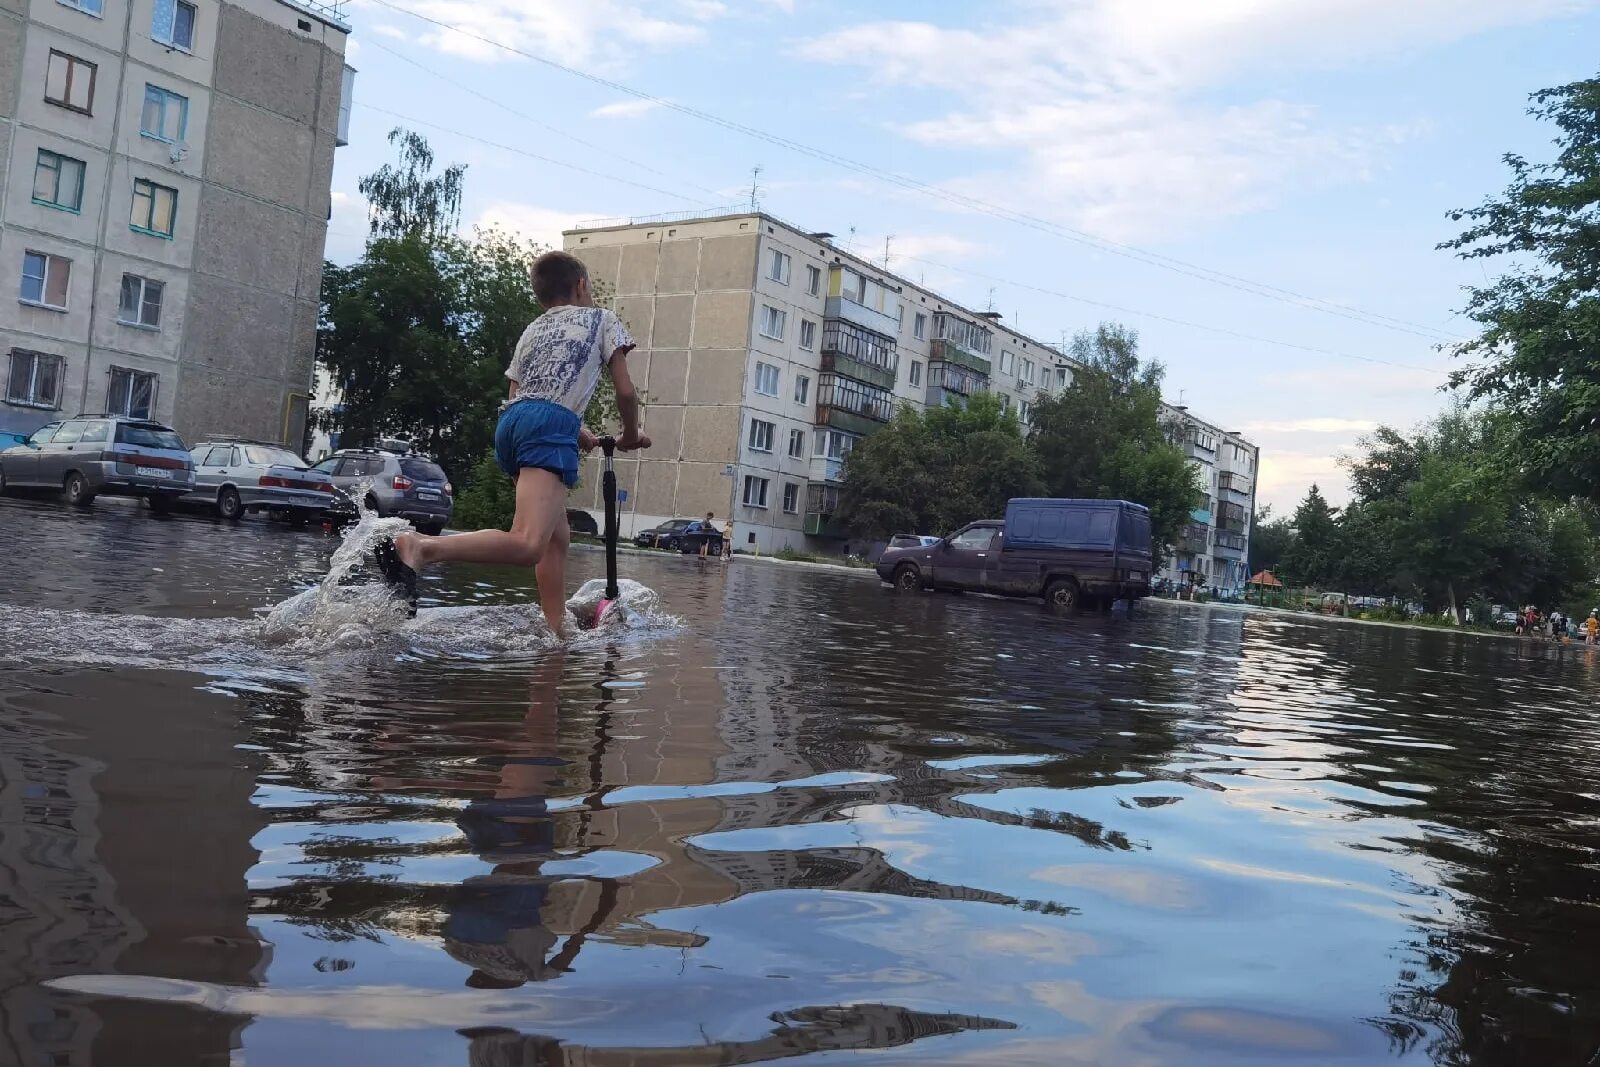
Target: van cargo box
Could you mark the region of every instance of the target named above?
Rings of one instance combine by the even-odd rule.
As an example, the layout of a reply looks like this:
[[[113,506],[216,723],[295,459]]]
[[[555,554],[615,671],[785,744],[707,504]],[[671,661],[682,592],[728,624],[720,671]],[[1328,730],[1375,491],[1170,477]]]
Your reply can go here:
[[[1140,504],[1120,500],[1053,498],[1018,498],[1009,501],[1005,518],[1005,546],[1007,550],[1050,548],[1117,550],[1149,556],[1151,549],[1149,510]]]

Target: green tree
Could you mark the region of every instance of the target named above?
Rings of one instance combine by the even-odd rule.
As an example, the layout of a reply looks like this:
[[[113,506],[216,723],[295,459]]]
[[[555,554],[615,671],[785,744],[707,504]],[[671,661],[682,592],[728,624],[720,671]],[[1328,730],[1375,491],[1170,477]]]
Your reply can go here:
[[[398,165],[386,164],[358,181],[358,189],[369,202],[369,223],[373,237],[414,237],[429,241],[447,238],[453,235],[459,220],[466,168],[463,164],[452,164],[434,175],[435,156],[426,139],[414,132],[396,126],[388,135],[388,141],[398,149]]]
[[[1036,456],[1024,438],[1015,414],[1002,410],[997,397],[979,393],[964,407],[941,407],[922,412],[905,406],[882,430],[858,442],[846,460],[838,516],[856,536],[878,540],[900,532],[944,534],[977,519],[1002,517],[1009,498],[1036,495],[1043,489]]]
[[[1287,518],[1273,518],[1271,505],[1260,507],[1255,518],[1255,523],[1251,531],[1249,568],[1252,575],[1265,571],[1276,571],[1280,566],[1283,558],[1294,539],[1293,523]]]
[[[1306,497],[1297,508],[1293,519],[1294,537],[1281,562],[1284,579],[1293,584],[1323,588],[1336,582],[1340,567],[1341,539],[1336,510],[1329,505],[1317,484],[1313,483]]]
[[[1600,77],[1534,93],[1529,114],[1555,124],[1557,153],[1552,163],[1532,163],[1513,153],[1504,157],[1513,177],[1504,194],[1477,207],[1452,212],[1451,219],[1470,222],[1463,234],[1441,246],[1471,260],[1513,256],[1516,265],[1489,285],[1471,289],[1466,313],[1482,327],[1478,338],[1460,347],[1457,354],[1479,360],[1453,374],[1453,384],[1466,387],[1472,399],[1488,398],[1514,416],[1515,455],[1544,489],[1600,500],[1600,266],[1600,226],[1595,223],[1600,201]]]
[[[1057,497],[1122,498],[1147,506],[1151,514],[1153,539],[1157,555],[1179,541],[1197,501],[1205,496],[1198,474],[1175,439],[1174,427],[1164,424],[1160,391],[1165,369],[1158,362],[1140,363],[1136,331],[1110,322],[1075,336],[1070,351],[1077,364],[1070,387],[1035,404],[1032,420],[1032,441],[1040,460],[1047,491]]]

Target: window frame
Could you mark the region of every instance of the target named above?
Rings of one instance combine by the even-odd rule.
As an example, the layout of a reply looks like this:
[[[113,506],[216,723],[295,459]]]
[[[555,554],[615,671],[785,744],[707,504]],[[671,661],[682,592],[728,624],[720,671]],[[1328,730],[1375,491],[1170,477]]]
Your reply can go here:
[[[189,106],[189,97],[146,81],[144,99],[141,105],[140,137],[166,144],[178,144],[186,141]],[[175,101],[177,102],[178,118],[178,128],[176,136],[170,138],[164,135],[168,107]],[[153,100],[159,105],[158,132],[151,132],[145,125],[147,111]]]
[[[795,374],[795,380],[794,399],[797,404],[805,405],[810,402],[810,376],[803,374]]]
[[[61,5],[92,17],[103,19],[104,0],[56,0]],[[93,8],[85,5],[90,3],[95,4]]]
[[[751,451],[766,454],[772,454],[774,450],[777,426],[774,422],[752,417],[746,439],[747,448]],[[758,443],[764,439],[765,444]]]
[[[789,458],[802,460],[806,458],[806,431],[799,428],[791,428],[787,454]]]
[[[167,240],[175,240],[179,190],[170,186],[166,186],[147,178],[135,177],[134,181],[130,215],[129,228],[134,232]],[[156,191],[163,191],[171,194],[171,206],[169,218],[172,228],[169,232],[146,226],[142,226],[133,221],[133,212],[137,207],[141,194],[141,186],[148,187],[150,207],[146,215],[147,220],[153,222],[157,203]]]
[[[759,360],[756,363],[756,371],[754,376],[753,391],[758,395],[776,398],[781,394],[781,370],[775,365]],[[770,371],[772,375],[773,386],[770,392],[762,388],[763,371]]]
[[[92,116],[97,84],[98,64],[94,62],[52,47],[48,53],[44,102],[87,116]],[[66,79],[64,88],[65,96],[59,99],[50,96],[50,67],[57,57],[67,64]],[[88,103],[82,106],[72,103],[77,67],[87,67],[89,75]]]
[[[147,420],[153,417],[157,404],[160,374],[118,365],[112,365],[107,372],[106,414]],[[133,402],[135,388],[141,379],[148,379],[150,383],[149,396],[142,414],[135,413]],[[114,401],[119,375],[125,375],[127,383],[125,404],[119,406]]]
[[[35,249],[25,248],[21,282],[24,287],[31,277],[27,272],[28,257],[38,257],[44,261],[44,273],[39,276],[40,296],[37,300],[24,296],[20,285],[18,302],[28,306],[64,313],[70,309],[70,286],[73,261],[69,258]],[[47,302],[51,288],[52,264],[65,264],[66,277],[62,285],[62,303],[58,305]]]
[[[792,256],[776,248],[769,249],[770,259],[767,275],[768,279],[782,285],[789,285],[792,277]]]
[[[771,479],[747,473],[744,479],[743,492],[741,498],[744,507],[769,510],[767,502]],[[751,489],[759,485],[759,503],[751,503]]]
[[[31,195],[31,203],[74,214],[81,214],[87,174],[87,162],[41,146],[37,150],[34,177],[34,191]],[[48,200],[40,198],[37,194],[38,178],[39,170],[46,164],[46,157],[51,157],[54,161],[54,173],[55,195],[59,197],[64,163],[75,164],[78,168],[77,191],[76,203],[69,204],[57,199]]]
[[[817,332],[816,321],[801,317],[798,344],[802,350],[811,351],[815,349]]]
[[[148,330],[159,331],[164,310],[164,294],[166,282],[146,276],[123,272],[119,292],[119,305],[117,319],[119,325]],[[136,302],[139,318],[130,320],[125,314],[129,280],[139,281],[139,298]],[[152,286],[156,289],[155,318],[153,322],[144,322],[144,312],[150,306],[149,293]]]
[[[785,481],[783,488],[782,510],[784,514],[799,514],[799,483]]]
[[[910,385],[914,387],[919,387],[922,383],[922,361],[915,359],[911,359],[908,371],[908,380]]]
[[[66,359],[63,355],[22,348],[10,348],[8,354],[7,379],[3,399],[6,404],[43,410],[60,410],[61,397],[64,390]],[[54,396],[47,401],[36,399],[41,360],[52,361],[55,367]],[[28,397],[24,398],[13,394],[13,385],[16,375],[17,357],[29,357]]]
[[[159,0],[153,9],[150,36],[153,41],[166,47],[192,55],[194,42],[198,27],[198,6],[185,0],[174,0],[172,7],[172,16],[165,38],[159,34],[157,20],[161,15]],[[180,43],[177,39],[177,30],[180,11],[186,8],[189,12],[188,37],[187,43]]]
[[[927,317],[926,313],[919,312],[915,314],[913,324],[913,333],[915,338],[920,339],[926,339]]]
[[[806,265],[807,273],[807,294],[813,296],[821,295],[822,273],[821,268],[813,264]]]
[[[758,326],[758,333],[762,336],[773,340],[782,341],[786,332],[786,311],[767,304],[761,304],[762,309]],[[768,317],[776,324],[777,333],[768,332]]]

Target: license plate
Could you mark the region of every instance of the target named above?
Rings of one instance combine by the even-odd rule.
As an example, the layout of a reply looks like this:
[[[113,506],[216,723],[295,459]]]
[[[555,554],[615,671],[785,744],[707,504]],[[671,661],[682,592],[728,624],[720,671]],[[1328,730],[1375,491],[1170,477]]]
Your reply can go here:
[[[418,498],[426,500],[440,500],[440,494],[436,491],[424,490],[418,490]]]
[[[165,469],[139,466],[135,469],[138,476],[160,479],[170,479],[172,475],[171,471]]]

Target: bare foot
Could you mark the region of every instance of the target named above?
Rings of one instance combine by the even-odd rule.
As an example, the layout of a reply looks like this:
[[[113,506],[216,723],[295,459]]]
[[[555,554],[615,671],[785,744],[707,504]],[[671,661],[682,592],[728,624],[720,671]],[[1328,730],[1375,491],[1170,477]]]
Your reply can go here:
[[[553,635],[559,639],[564,638],[566,634],[568,616],[564,611],[559,618],[554,619],[547,614],[546,619],[547,625]]]
[[[403,564],[415,571],[420,571],[424,563],[422,557],[422,547],[423,535],[416,533],[408,532],[397,535],[394,539],[396,553]]]

